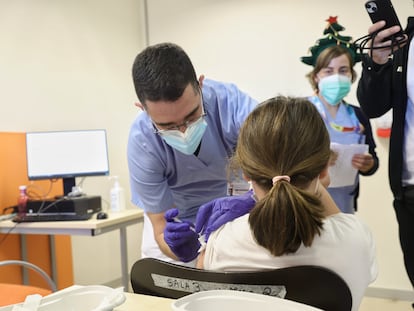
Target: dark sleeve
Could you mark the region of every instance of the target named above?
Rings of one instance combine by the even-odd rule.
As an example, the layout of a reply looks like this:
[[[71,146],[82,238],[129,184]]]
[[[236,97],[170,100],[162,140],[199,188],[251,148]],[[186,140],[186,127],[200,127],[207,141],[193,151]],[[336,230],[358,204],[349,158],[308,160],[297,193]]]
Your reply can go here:
[[[385,65],[379,65],[374,63],[366,54],[363,59],[362,68],[362,72],[357,89],[357,97],[362,110],[370,118],[376,118],[381,116],[392,108],[391,90],[392,86],[392,62],[390,59]]]
[[[355,106],[352,106],[359,121],[363,126],[364,128],[364,133],[366,140],[366,144],[368,144],[369,148],[369,152],[373,157],[374,162],[374,166],[367,172],[363,172],[359,171],[360,174],[364,176],[368,176],[374,174],[377,170],[379,166],[379,160],[375,150],[376,148],[376,144],[374,139],[371,125],[369,120],[360,108]]]

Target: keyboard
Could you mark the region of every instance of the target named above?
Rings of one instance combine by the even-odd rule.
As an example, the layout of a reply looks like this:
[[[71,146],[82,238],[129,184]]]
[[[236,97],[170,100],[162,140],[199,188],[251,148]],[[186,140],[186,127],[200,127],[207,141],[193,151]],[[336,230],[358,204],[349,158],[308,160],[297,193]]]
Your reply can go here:
[[[18,223],[23,222],[35,222],[56,221],[68,221],[83,220],[87,220],[91,218],[92,214],[81,214],[83,215],[72,213],[27,213],[29,214],[21,215],[17,215],[12,219],[13,221]]]

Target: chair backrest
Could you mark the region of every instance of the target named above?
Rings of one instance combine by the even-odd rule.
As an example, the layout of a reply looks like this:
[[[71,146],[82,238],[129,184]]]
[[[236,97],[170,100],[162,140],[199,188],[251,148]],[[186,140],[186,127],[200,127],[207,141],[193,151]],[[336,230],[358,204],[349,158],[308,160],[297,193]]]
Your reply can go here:
[[[220,272],[197,269],[166,262],[152,258],[143,258],[134,263],[131,270],[131,283],[134,293],[144,294],[170,298],[179,298],[195,292],[217,289],[227,289],[260,293],[287,299],[325,310],[334,311],[349,311],[352,307],[352,298],[350,290],[344,280],[334,272],[326,268],[315,266],[298,266],[269,270],[242,272]]]
[[[51,291],[53,292],[57,291],[57,287],[55,283],[46,272],[39,267],[29,262],[20,260],[2,260],[4,261],[0,261],[0,267],[3,266],[17,265],[18,266],[29,269],[36,272],[37,273],[43,278],[50,288]]]
[[[0,306],[4,306],[23,302],[28,295],[37,294],[44,296],[56,291],[58,290],[54,282],[49,276],[46,272],[39,267],[29,262],[18,260],[4,260],[0,262],[0,267],[7,266],[19,266],[34,271],[42,277],[47,284],[50,289],[41,288],[36,286],[24,285],[16,284],[0,283]]]

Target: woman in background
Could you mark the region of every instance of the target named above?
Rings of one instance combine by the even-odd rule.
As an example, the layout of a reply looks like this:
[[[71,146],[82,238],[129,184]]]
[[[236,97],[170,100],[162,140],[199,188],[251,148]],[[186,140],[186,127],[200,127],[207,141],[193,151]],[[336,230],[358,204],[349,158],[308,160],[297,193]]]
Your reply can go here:
[[[355,153],[350,163],[343,163],[344,159],[340,157],[336,160],[347,167],[356,169],[357,173],[354,182],[348,185],[338,186],[327,188],[330,194],[342,212],[347,213],[354,213],[357,209],[356,203],[359,193],[359,175],[368,176],[374,174],[378,169],[379,161],[375,151],[376,145],[372,133],[370,122],[359,107],[348,104],[344,99],[349,93],[352,85],[357,75],[353,67],[356,62],[360,61],[360,57],[351,41],[351,37],[342,36],[337,33],[344,28],[337,23],[336,17],[330,17],[324,33],[328,35],[321,39],[311,48],[312,55],[300,58],[305,64],[312,65],[313,69],[307,76],[315,94],[308,98],[317,108],[324,121],[330,137],[331,142],[343,145],[368,144],[368,153]]]
[[[270,269],[301,265],[314,265],[326,267],[334,271],[344,279],[351,290],[353,301],[353,310],[357,310],[367,287],[376,278],[377,272],[374,241],[368,227],[353,215],[341,213],[335,203],[320,182],[328,173],[328,165],[330,154],[330,140],[325,125],[316,108],[307,99],[276,97],[261,104],[248,116],[241,129],[233,162],[241,168],[247,180],[251,182],[255,197],[257,201],[251,212],[224,225],[210,234],[208,241],[198,260],[198,267],[213,270],[236,271]],[[291,143],[294,136],[296,143]]]

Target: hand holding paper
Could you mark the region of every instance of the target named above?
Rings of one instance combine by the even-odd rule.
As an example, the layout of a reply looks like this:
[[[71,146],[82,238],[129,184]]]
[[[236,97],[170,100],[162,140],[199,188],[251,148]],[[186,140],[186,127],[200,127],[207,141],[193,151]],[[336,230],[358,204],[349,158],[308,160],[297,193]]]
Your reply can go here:
[[[374,165],[374,159],[372,155],[368,153],[366,154],[355,154],[352,159],[352,163],[353,167],[362,172],[367,172],[371,170]]]
[[[338,155],[334,165],[330,166],[329,165],[330,183],[329,187],[341,187],[348,186],[354,184],[356,177],[358,173],[358,169],[353,166],[353,159],[354,155],[359,154],[363,155],[366,154],[368,155],[368,145],[364,144],[356,144],[346,145],[335,143],[331,143],[331,149]],[[360,161],[365,161],[365,156],[363,160]]]

